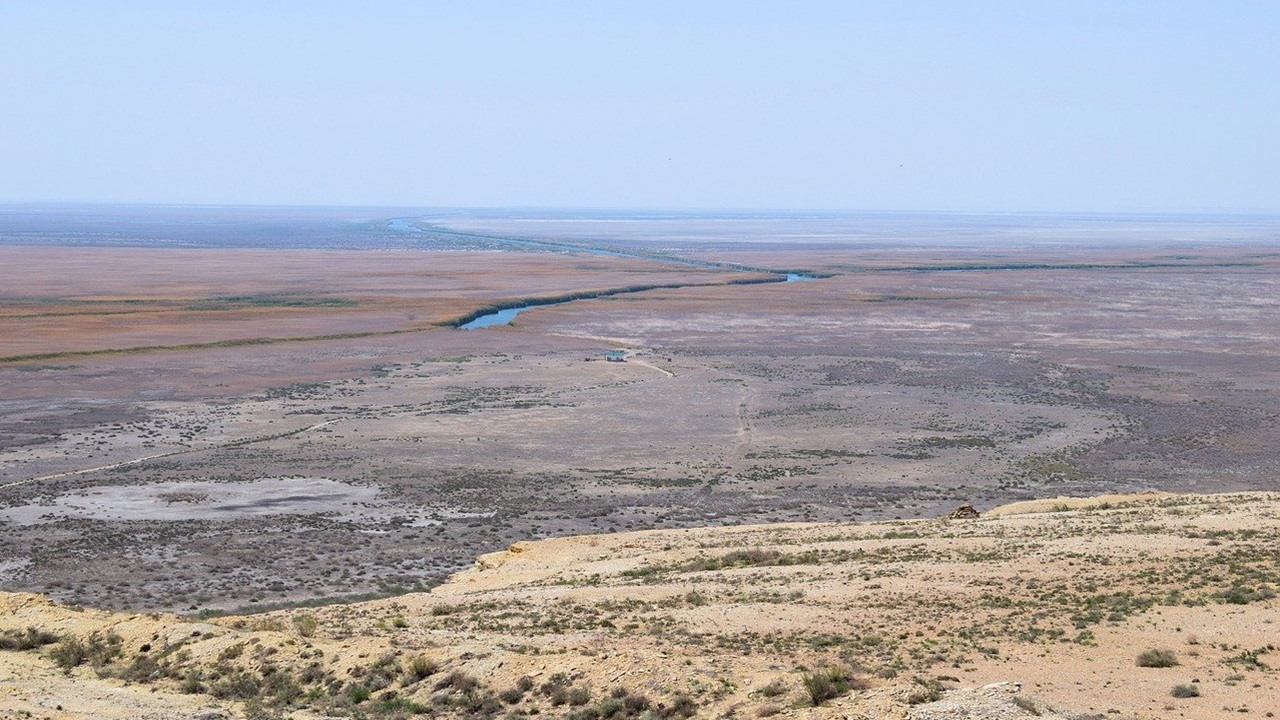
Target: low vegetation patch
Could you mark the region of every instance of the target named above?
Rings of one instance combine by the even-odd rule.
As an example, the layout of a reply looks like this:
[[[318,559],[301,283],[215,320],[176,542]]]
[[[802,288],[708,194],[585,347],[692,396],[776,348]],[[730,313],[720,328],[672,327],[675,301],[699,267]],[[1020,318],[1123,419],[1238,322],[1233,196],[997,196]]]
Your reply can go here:
[[[848,668],[841,666],[832,666],[820,669],[802,675],[802,682],[810,701],[813,706],[818,706],[829,700],[846,694],[851,691],[867,689],[870,685],[866,681],[855,676]]]
[[[39,648],[59,641],[59,637],[52,633],[29,626],[25,631],[18,631],[10,630],[0,633],[0,650],[17,651],[24,651]]]
[[[1171,650],[1159,649],[1148,649],[1137,656],[1136,661],[1136,665],[1140,667],[1153,668],[1165,668],[1177,666],[1179,662],[1175,653]]]

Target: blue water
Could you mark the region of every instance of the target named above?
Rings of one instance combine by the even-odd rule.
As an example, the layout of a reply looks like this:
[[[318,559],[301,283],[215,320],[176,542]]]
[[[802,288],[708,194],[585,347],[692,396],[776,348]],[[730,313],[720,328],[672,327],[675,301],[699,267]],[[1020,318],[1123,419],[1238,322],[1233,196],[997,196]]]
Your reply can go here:
[[[518,307],[505,309],[481,316],[459,327],[465,330],[474,330],[493,326],[510,324],[519,313],[538,307],[534,305],[526,305]],[[816,280],[817,278],[802,274],[788,272],[786,282],[799,282]],[[561,304],[561,302],[543,303],[541,305],[548,305]],[[572,300],[564,300],[563,302],[572,302]]]
[[[388,228],[398,231],[413,233],[423,233],[424,231],[418,227],[411,225],[405,218],[396,218],[388,221]]]
[[[530,305],[504,309],[496,312],[481,316],[471,321],[460,326],[463,330],[472,330],[484,328],[497,325],[503,325],[510,324],[518,314],[536,306]]]
[[[655,256],[629,253],[599,248],[544,241],[486,236],[486,239],[494,240],[508,244],[557,250],[646,260],[691,266],[722,268],[726,268],[721,264],[688,260],[666,256]],[[500,325],[509,325],[518,314],[531,309],[536,306],[527,305],[513,308],[508,308],[481,316],[460,326],[463,330],[475,330]],[[410,224],[407,218],[395,218],[388,221],[388,228],[399,231],[413,233],[424,233],[422,229]],[[815,280],[812,276],[796,273],[786,273],[786,282],[797,282]]]

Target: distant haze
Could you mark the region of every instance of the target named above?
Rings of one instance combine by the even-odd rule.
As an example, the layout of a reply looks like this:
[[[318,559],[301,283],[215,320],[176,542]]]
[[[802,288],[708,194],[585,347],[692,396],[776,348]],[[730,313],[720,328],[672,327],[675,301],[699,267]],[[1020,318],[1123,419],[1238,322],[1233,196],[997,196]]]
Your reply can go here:
[[[0,5],[0,202],[57,201],[246,204],[1017,211],[1280,212],[1280,2],[1011,1],[1007,2],[96,2],[7,0]]]

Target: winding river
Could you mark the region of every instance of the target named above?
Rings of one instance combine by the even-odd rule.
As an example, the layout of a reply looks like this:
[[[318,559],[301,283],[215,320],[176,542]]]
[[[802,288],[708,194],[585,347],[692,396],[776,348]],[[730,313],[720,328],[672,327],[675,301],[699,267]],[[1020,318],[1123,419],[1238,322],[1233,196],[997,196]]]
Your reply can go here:
[[[693,260],[666,255],[633,253],[595,247],[563,243],[467,233],[432,227],[432,232],[445,235],[454,235],[461,238],[486,240],[511,245],[552,250],[562,252],[574,252],[619,257],[738,272],[761,272],[786,277],[781,282],[799,282],[817,280],[816,276],[718,262]],[[457,326],[464,330],[475,330],[500,325],[508,325],[521,313],[535,307],[568,303],[582,298],[572,298],[504,308],[474,318]],[[412,224],[411,218],[395,218],[388,221],[388,227],[393,230],[409,233],[426,233],[423,229]]]

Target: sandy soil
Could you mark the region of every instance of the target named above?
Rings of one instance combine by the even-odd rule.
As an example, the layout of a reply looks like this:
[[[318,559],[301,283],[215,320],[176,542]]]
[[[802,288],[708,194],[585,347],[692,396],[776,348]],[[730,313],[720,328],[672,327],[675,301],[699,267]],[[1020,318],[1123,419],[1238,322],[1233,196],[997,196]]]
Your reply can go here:
[[[219,713],[237,714],[231,679],[252,676],[253,702],[297,713],[356,710],[387,716],[420,705],[443,715],[489,716],[506,712],[552,714],[604,708],[612,689],[656,712],[684,708],[700,717],[1024,717],[1219,718],[1274,714],[1280,686],[1275,669],[1280,495],[1118,495],[1072,506],[1013,506],[977,519],[768,525],[624,533],[524,542],[482,558],[433,592],[377,601],[198,622],[164,614],[142,615],[68,609],[33,595],[0,595],[0,632],[16,638],[30,626],[63,637],[117,636],[121,655],[94,667],[90,659],[64,676],[52,668],[57,642],[36,650],[0,652],[0,708],[12,718],[25,709],[44,717],[178,717],[209,705],[206,694],[175,695],[183,683],[224,696]],[[832,667],[860,682],[816,707],[802,680]],[[1141,667],[1138,656],[1151,649],[1169,650],[1172,666]],[[295,679],[302,691],[272,695],[284,673]],[[1195,687],[1197,697],[1174,698],[1174,686]],[[519,685],[526,676],[529,690],[494,696]]]

